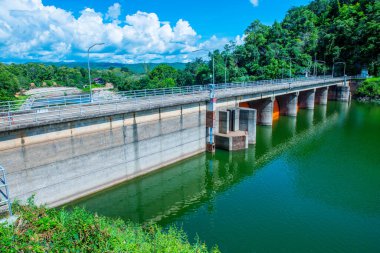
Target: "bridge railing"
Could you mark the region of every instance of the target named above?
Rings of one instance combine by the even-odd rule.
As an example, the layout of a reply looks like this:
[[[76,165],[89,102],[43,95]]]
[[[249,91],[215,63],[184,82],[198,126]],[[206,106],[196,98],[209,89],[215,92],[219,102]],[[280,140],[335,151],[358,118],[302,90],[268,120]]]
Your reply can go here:
[[[149,109],[159,106],[167,106],[175,103],[207,100],[209,91],[208,85],[193,85],[195,86],[173,87],[175,88],[137,90],[133,91],[117,92],[108,98],[97,98],[95,95],[93,101],[91,101],[89,95],[82,95],[59,97],[43,98],[47,100],[38,100],[33,102],[33,105],[21,105],[15,101],[6,101],[0,103],[0,129],[10,129],[29,124],[33,124],[45,122],[51,120],[61,120],[65,118],[79,117],[129,110]],[[257,89],[265,90],[276,89],[273,87],[283,88],[294,86],[310,85],[310,83],[321,83],[335,81],[343,81],[343,77],[335,78],[326,78],[320,77],[304,78],[300,78],[269,80],[264,80],[252,82],[230,83],[215,85],[216,94],[227,94],[235,89],[240,89],[251,88],[253,92]]]
[[[0,101],[0,113],[16,112],[29,111],[35,109],[47,108],[74,105],[97,103],[119,102],[124,99],[126,100],[156,96],[164,96],[183,95],[202,92],[208,89],[208,85],[195,85],[191,86],[187,86],[168,88],[154,89],[150,89],[127,91],[115,92],[108,96],[98,95],[95,91],[92,102],[89,94],[61,96],[42,97],[34,99],[33,98],[24,100]],[[317,80],[332,79],[330,78],[326,78],[322,77],[302,77],[287,79],[262,80],[250,82],[239,82],[223,84],[216,84],[215,87],[216,90],[263,85],[276,84],[319,79]]]

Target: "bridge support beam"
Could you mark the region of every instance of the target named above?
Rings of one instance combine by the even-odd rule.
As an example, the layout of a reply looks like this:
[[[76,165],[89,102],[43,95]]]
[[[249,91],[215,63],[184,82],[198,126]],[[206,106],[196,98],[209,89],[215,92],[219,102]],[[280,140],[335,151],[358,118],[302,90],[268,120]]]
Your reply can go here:
[[[285,95],[276,97],[277,100],[279,104],[280,110],[280,115],[291,116],[293,117],[297,116],[297,109],[298,99],[299,93],[297,92],[295,93],[287,94]]]
[[[313,89],[311,90],[303,91],[299,93],[299,99],[298,97],[299,104],[299,108],[306,109],[314,109],[315,105],[315,89]]]
[[[321,105],[327,105],[328,97],[328,87],[322,87],[324,88],[320,88],[316,89],[315,98],[315,103]]]
[[[274,102],[275,98],[273,97],[269,97],[271,98],[267,98],[256,101],[249,102],[251,108],[253,108],[257,110],[257,124],[262,125],[271,126],[273,123],[273,116]]]
[[[246,131],[248,134],[248,143],[251,144],[256,144],[256,127],[257,115],[257,111],[254,109],[244,108],[240,108],[239,121],[239,129],[242,131]]]

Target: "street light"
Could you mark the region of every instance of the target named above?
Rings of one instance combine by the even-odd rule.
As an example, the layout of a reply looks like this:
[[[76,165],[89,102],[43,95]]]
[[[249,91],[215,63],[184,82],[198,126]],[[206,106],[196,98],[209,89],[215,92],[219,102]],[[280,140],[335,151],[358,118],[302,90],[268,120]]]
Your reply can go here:
[[[325,79],[326,71],[326,62],[321,60],[315,60],[315,71],[316,69],[315,73],[317,78],[317,67],[316,66],[317,62],[325,63],[324,64],[324,77]]]
[[[89,78],[90,94],[90,101],[93,102],[93,98],[91,80],[91,75],[90,71],[91,73],[90,66],[90,51],[93,47],[103,45],[106,43],[96,43],[94,44],[88,48],[87,52],[88,56],[88,74]]]
[[[284,59],[288,59],[290,63],[289,66],[289,76],[291,80],[292,77],[291,68],[292,64],[291,66],[292,62],[292,60],[295,58],[291,58],[289,57]]]
[[[216,107],[215,84],[215,66],[214,55],[212,55],[213,67],[213,82],[210,86],[209,84],[209,99],[210,99],[207,110],[208,112],[212,112],[213,118],[214,121],[214,118]],[[207,150],[213,152],[215,151],[214,134],[214,128],[213,124],[212,124],[207,127],[208,128],[209,142],[208,140]],[[209,53],[211,53],[210,52],[204,49],[194,50],[193,52],[205,51]]]
[[[342,62],[344,61],[340,62],[335,62],[333,63],[332,72],[332,77],[334,77],[334,66],[337,64],[343,64],[344,66],[344,76],[346,76],[345,72],[346,68],[346,62]]]

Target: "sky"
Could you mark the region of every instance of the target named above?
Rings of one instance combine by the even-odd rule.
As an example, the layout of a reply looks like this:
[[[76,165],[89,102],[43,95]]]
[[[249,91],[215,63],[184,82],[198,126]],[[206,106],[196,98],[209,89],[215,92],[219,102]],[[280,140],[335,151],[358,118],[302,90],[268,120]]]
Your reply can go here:
[[[230,41],[234,41],[238,44],[244,43],[244,31],[253,20],[258,19],[266,25],[271,25],[275,20],[281,21],[289,8],[307,4],[311,0],[182,0],[178,1],[166,0],[0,0],[0,62],[29,62],[33,61],[50,62],[82,62],[87,60],[87,48],[95,43],[104,43],[104,45],[96,46],[91,50],[91,60],[102,62],[135,63],[142,62],[187,62],[197,57],[207,55],[207,51],[222,49],[224,45]]]

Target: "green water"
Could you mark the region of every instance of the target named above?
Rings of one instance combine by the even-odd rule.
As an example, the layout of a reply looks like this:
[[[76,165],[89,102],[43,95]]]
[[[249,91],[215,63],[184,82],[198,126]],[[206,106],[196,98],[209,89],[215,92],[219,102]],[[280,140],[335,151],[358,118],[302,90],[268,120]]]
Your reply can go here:
[[[191,239],[197,235],[210,246],[217,245],[224,252],[380,252],[380,106],[354,103],[349,106],[345,103],[330,103],[327,107],[318,106],[314,111],[300,110],[297,118],[282,117],[271,127],[257,127],[257,144],[244,151],[230,153],[218,150],[213,158],[210,154],[202,154],[186,160],[153,174],[132,181],[83,200],[76,204],[103,215],[128,219],[142,223],[153,221],[165,227],[173,224],[182,227]]]

